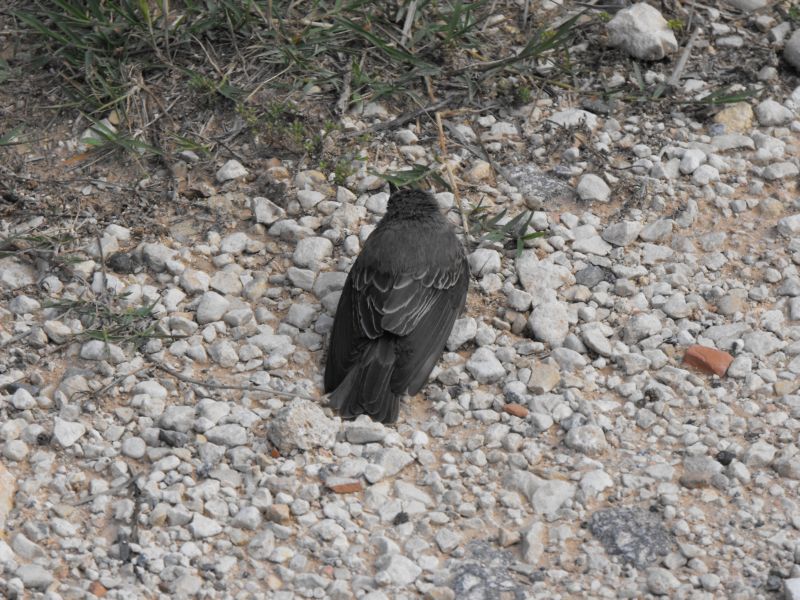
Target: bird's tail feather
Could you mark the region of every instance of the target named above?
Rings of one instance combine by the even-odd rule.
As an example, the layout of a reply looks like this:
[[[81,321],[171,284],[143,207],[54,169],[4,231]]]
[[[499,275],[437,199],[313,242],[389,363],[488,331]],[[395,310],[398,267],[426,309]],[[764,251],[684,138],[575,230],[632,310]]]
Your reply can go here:
[[[395,365],[395,341],[386,337],[382,337],[369,343],[363,349],[357,362],[350,370],[344,379],[329,396],[330,405],[337,409],[343,417],[350,418],[363,414],[367,414],[377,421],[392,422],[396,420],[399,412],[399,396],[391,391],[390,384]]]

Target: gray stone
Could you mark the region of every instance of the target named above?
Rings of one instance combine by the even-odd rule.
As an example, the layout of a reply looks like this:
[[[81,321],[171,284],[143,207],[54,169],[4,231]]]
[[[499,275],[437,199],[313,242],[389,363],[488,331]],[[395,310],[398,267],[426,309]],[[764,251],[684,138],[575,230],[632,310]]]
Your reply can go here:
[[[222,182],[247,176],[248,172],[240,162],[234,159],[230,159],[223,166],[218,169],[215,176],[218,182]]]
[[[499,253],[495,250],[487,248],[478,248],[468,256],[468,260],[471,272],[477,277],[481,277],[487,274],[499,272],[501,267],[501,258]]]
[[[760,358],[768,356],[784,346],[784,342],[779,339],[773,334],[769,332],[759,331],[755,331],[742,335],[745,350]]]
[[[214,362],[224,368],[230,368],[236,365],[239,360],[238,352],[233,344],[227,340],[219,340],[211,345],[208,349],[208,353]]]
[[[553,347],[557,347],[562,345],[569,332],[569,317],[565,303],[555,301],[544,304],[535,307],[529,319],[529,325],[535,339],[542,341]]]
[[[238,527],[247,530],[254,530],[258,529],[262,521],[261,512],[254,506],[245,506],[232,518],[231,523],[234,527]]]
[[[147,450],[147,446],[145,442],[142,438],[135,436],[123,440],[121,444],[121,453],[129,458],[138,459],[143,458]]]
[[[624,328],[624,341],[630,344],[638,342],[661,331],[661,323],[657,316],[651,313],[640,313],[630,318]]]
[[[245,445],[247,441],[247,432],[245,428],[240,425],[229,423],[215,426],[204,433],[205,437],[212,443],[228,447]]]
[[[516,260],[516,266],[519,279],[524,289],[533,296],[534,300],[544,297],[547,290],[556,290],[565,285],[574,285],[575,280],[570,270],[564,266],[555,264],[546,260],[539,260],[534,250],[524,250]]]
[[[306,267],[315,271],[319,270],[321,264],[324,260],[332,255],[333,249],[332,243],[329,239],[322,237],[307,237],[299,241],[293,255],[293,262],[299,267]]]
[[[387,477],[393,477],[414,461],[413,457],[408,453],[398,448],[391,447],[389,448],[381,449],[370,457],[372,463],[383,468],[384,472]]]
[[[640,223],[632,221],[624,221],[622,222],[613,224],[608,227],[602,232],[602,236],[605,241],[617,246],[626,246],[636,240],[643,227]]]
[[[447,342],[447,350],[454,351],[466,343],[474,339],[477,332],[477,321],[472,317],[464,317],[456,320]]]
[[[778,231],[783,235],[789,237],[800,234],[800,214],[796,214],[790,216],[784,217],[779,220],[777,226]]]
[[[537,521],[530,525],[524,532],[521,539],[521,546],[522,558],[528,565],[538,566],[548,541],[547,536],[547,528],[546,524]]]
[[[307,450],[317,447],[332,448],[339,429],[339,420],[328,418],[318,404],[302,398],[295,398],[288,406],[284,406],[272,419],[267,428],[267,435],[270,441],[282,452],[289,452],[296,449]]]
[[[51,572],[36,564],[29,564],[20,566],[15,573],[22,581],[26,588],[38,590],[44,590],[53,583],[54,578]]]
[[[80,357],[86,360],[101,361],[105,361],[113,365],[116,365],[125,362],[127,358],[122,348],[115,344],[101,340],[88,340],[81,346]]]
[[[607,357],[611,355],[612,351],[612,346],[608,339],[603,333],[599,326],[588,326],[582,331],[581,338],[588,348],[601,356]]]
[[[657,595],[670,595],[674,589],[680,586],[678,579],[667,569],[659,567],[651,567],[647,572],[647,587],[650,592]]]
[[[571,428],[565,438],[565,444],[570,448],[589,456],[597,456],[603,453],[608,446],[603,429],[596,425],[590,424]]]
[[[785,43],[783,51],[783,56],[786,61],[798,71],[800,71],[800,29],[797,29]]]
[[[687,488],[697,488],[706,487],[712,484],[715,477],[722,472],[722,465],[711,457],[707,456],[689,456],[684,459],[683,466],[683,474],[680,478],[680,483]]]
[[[763,126],[778,126],[788,124],[793,118],[793,112],[781,104],[771,99],[767,99],[759,103],[755,109],[755,113],[759,122]]]
[[[777,452],[777,448],[764,441],[757,441],[749,447],[742,458],[742,462],[749,467],[754,468],[758,468],[765,467],[771,464]]]
[[[561,126],[567,128],[572,128],[584,125],[591,130],[595,129],[597,125],[597,117],[593,113],[580,109],[573,108],[557,112],[551,115],[548,120]]]
[[[461,535],[448,528],[441,528],[436,534],[434,538],[439,549],[445,554],[449,554],[455,550],[461,542]]]
[[[506,373],[505,369],[492,351],[486,347],[479,347],[471,356],[466,363],[466,367],[479,383],[490,383],[498,380],[504,377]]]
[[[285,218],[286,214],[284,209],[280,207],[267,198],[263,197],[254,197],[251,201],[251,209],[254,215],[255,221],[260,224],[271,225],[280,219]]]
[[[586,174],[581,177],[576,190],[578,195],[582,200],[590,202],[608,202],[610,195],[610,188],[603,179],[596,175],[592,174]]]
[[[203,539],[217,535],[223,531],[223,527],[217,521],[204,516],[196,512],[191,522],[188,526],[189,531],[195,539]]]
[[[646,242],[656,242],[666,238],[672,233],[673,227],[673,219],[661,219],[644,226],[639,233],[639,238]]]
[[[695,148],[691,148],[686,150],[681,160],[679,167],[681,173],[686,174],[691,174],[707,161],[707,156],[702,150]]]
[[[9,256],[10,257],[0,258],[0,285],[10,290],[14,290],[35,284],[37,279],[37,272],[34,267],[21,261],[15,257]]]
[[[225,313],[230,308],[230,302],[224,297],[214,291],[209,291],[204,293],[197,308],[196,315],[196,320],[201,325],[221,320]]]
[[[54,425],[53,434],[54,439],[64,448],[72,447],[86,432],[86,428],[82,423],[63,420],[56,416]]]
[[[640,508],[611,508],[595,512],[589,519],[589,530],[600,542],[608,554],[621,557],[623,561],[643,569],[668,554],[674,543],[672,536],[663,524],[659,515]]]
[[[419,576],[423,570],[415,563],[406,557],[400,554],[386,554],[378,558],[375,562],[375,568],[378,573],[382,574],[388,578],[392,585],[401,586],[410,586]]]
[[[771,181],[797,176],[800,171],[794,163],[786,161],[788,162],[773,163],[766,167],[763,172],[764,179]]]
[[[576,486],[571,483],[557,479],[549,480],[543,479],[527,471],[512,469],[503,478],[504,487],[523,493],[529,501],[536,512],[549,517],[554,517],[563,504],[574,497]]]
[[[678,47],[677,41],[667,22],[658,10],[644,3],[639,3],[619,11],[607,25],[609,45],[621,47],[632,56],[639,59],[648,61],[659,60],[676,51]]]

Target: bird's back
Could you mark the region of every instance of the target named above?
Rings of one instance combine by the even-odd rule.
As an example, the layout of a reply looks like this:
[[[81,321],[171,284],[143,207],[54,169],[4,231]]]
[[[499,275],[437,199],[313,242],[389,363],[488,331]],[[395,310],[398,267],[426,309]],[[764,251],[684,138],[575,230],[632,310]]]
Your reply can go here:
[[[385,421],[394,421],[397,415],[398,397],[406,392],[417,393],[440,357],[454,321],[465,304],[469,271],[463,247],[430,195],[417,191],[395,193],[390,200],[387,213],[371,235],[348,275],[336,313],[325,376],[325,391],[332,392],[331,401],[347,416],[366,413]]]

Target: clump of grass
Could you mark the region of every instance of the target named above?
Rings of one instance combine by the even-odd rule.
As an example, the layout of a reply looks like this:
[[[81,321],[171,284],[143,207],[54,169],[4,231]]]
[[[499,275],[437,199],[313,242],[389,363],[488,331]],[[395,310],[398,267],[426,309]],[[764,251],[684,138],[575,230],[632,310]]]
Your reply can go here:
[[[123,306],[121,302],[127,295],[123,294],[112,298],[70,299],[62,299],[45,302],[44,307],[58,310],[63,318],[73,316],[81,321],[83,329],[75,338],[81,341],[98,340],[109,343],[121,344],[130,343],[138,349],[150,340],[156,338],[173,338],[159,327],[158,318],[154,313],[156,302],[137,307]]]
[[[149,127],[156,106],[161,112],[168,110],[168,102],[183,97],[211,105],[221,101],[251,107],[256,113],[251,125],[257,127],[271,116],[260,112],[262,106],[303,100],[305,91],[315,85],[324,99],[318,106],[317,122],[332,118],[335,106],[344,111],[354,102],[370,101],[389,95],[424,105],[428,85],[436,88],[438,80],[461,81],[467,96],[472,97],[496,76],[556,50],[567,50],[578,23],[574,18],[554,30],[544,27],[532,34],[520,52],[510,53],[483,27],[494,9],[490,3],[449,0],[394,5],[353,0],[319,0],[311,4],[280,0],[264,3],[253,0],[216,0],[212,3],[189,0],[176,4],[143,0],[22,0],[13,13],[37,41],[42,50],[38,62],[59,74],[72,104],[97,117],[114,107],[128,122],[141,106],[140,97],[147,97],[151,115],[140,115],[131,131]],[[320,151],[314,126],[294,120],[284,126],[292,144],[307,153]],[[129,152],[142,152],[141,144],[124,143]],[[490,61],[475,58],[493,53],[496,49],[501,57]]]
[[[527,232],[533,216],[532,211],[524,211],[507,220],[508,210],[504,209],[494,215],[490,215],[488,207],[484,206],[482,200],[468,213],[467,220],[471,235],[480,243],[487,241],[502,243],[506,247],[515,248],[517,257],[522,253],[526,241],[542,237],[546,232]]]

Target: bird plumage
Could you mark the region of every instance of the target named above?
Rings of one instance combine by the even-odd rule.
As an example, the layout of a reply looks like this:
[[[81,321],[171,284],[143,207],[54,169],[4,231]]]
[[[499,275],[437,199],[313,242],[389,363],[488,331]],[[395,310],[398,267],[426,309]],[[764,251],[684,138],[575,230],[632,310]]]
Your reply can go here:
[[[380,422],[394,422],[398,416],[400,399],[404,393],[415,395],[424,384],[443,351],[454,322],[465,306],[469,277],[469,270],[463,246],[429,194],[416,190],[401,190],[392,194],[384,217],[370,236],[348,274],[336,311],[325,373],[325,391],[331,393],[330,402],[345,418],[365,414]]]

